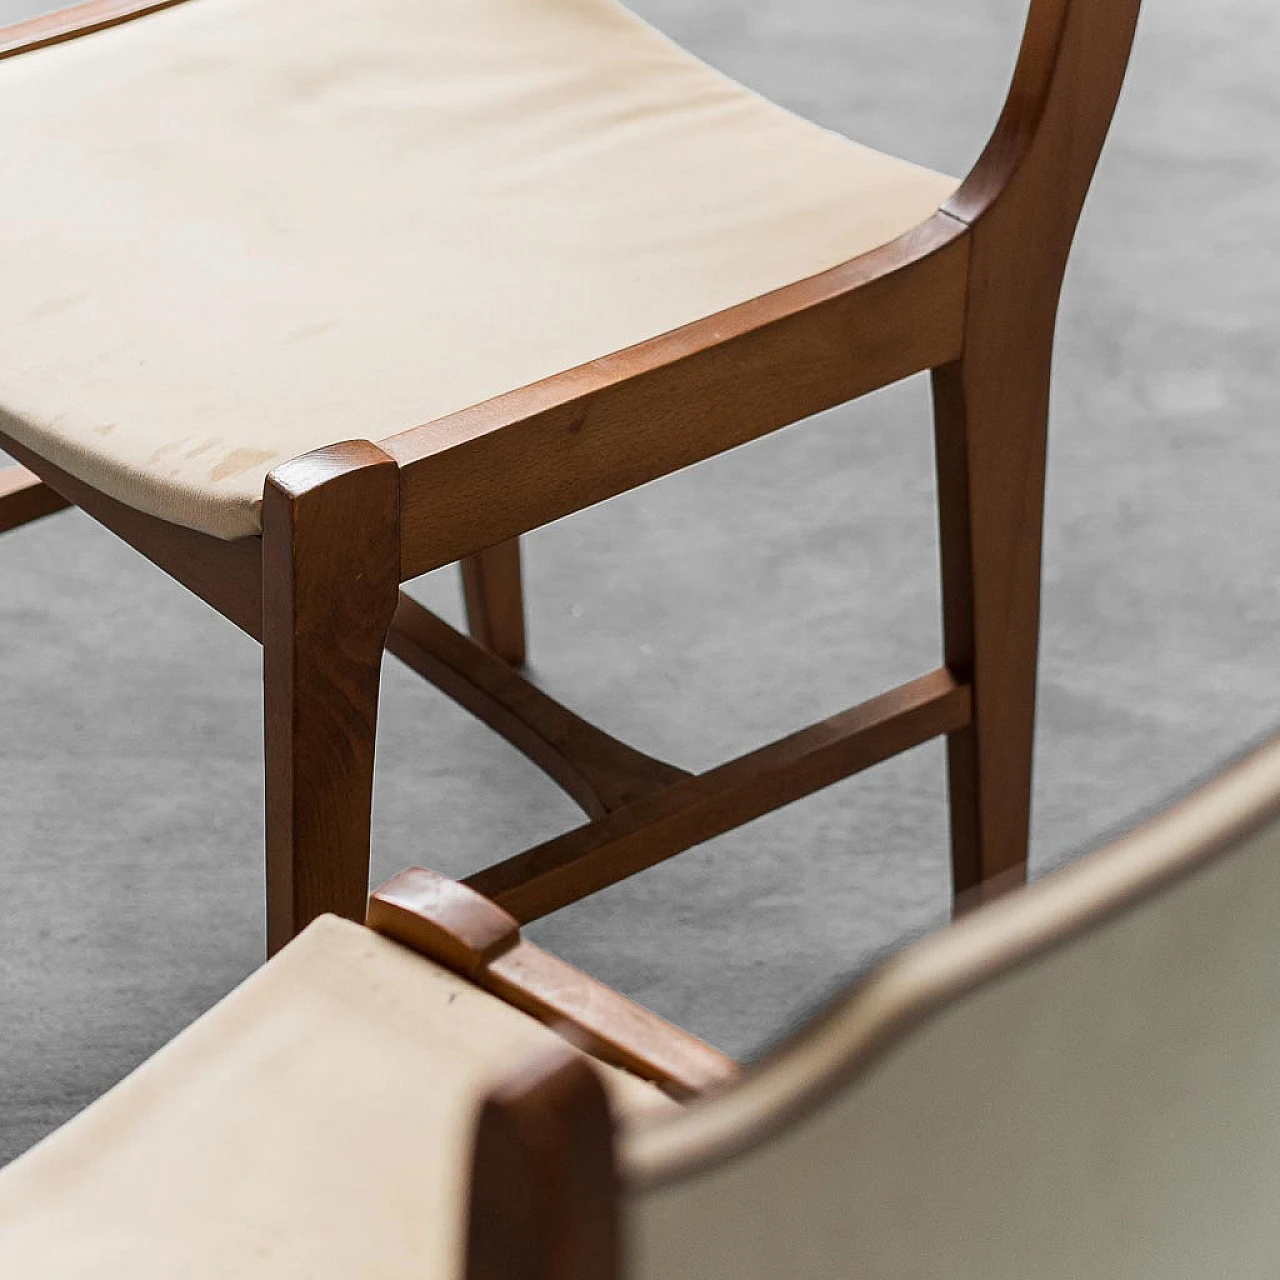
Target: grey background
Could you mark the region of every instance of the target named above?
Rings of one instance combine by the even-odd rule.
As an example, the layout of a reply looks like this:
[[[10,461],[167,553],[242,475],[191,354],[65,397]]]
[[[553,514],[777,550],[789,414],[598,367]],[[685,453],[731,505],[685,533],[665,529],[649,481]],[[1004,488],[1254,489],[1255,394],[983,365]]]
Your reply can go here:
[[[1150,0],[1115,130],[1084,219],[1064,296],[1054,391],[1033,860],[1039,874],[1280,722],[1277,327],[1280,320],[1280,17],[1273,0]],[[261,959],[262,913],[259,653],[255,645],[76,512],[6,537],[0,557],[0,1161],[10,1158],[96,1096],[233,986]],[[936,665],[938,600],[927,385],[919,378],[536,533],[527,543],[533,671],[551,690],[622,736],[692,767],[706,766]],[[532,931],[561,954],[735,1054],[750,1051],[866,958],[942,917],[947,887],[941,748],[935,743],[557,915]],[[1001,101],[1025,6],[1014,0],[640,0],[636,7],[713,62],[795,109],[880,147],[959,174],[975,157]],[[388,664],[377,784],[375,877],[415,861],[458,875],[576,823],[576,808],[519,757],[429,689]],[[456,619],[458,586],[451,570],[414,588]],[[32,0],[0,0],[0,21],[35,12]]]

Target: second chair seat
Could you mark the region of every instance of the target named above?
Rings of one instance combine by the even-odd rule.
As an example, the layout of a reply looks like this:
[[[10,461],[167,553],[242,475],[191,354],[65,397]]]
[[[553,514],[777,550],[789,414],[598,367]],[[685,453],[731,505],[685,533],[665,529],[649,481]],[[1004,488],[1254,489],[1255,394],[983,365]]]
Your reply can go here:
[[[323,916],[276,959],[88,1110],[5,1171],[0,1180],[0,1275],[71,1279],[121,1275],[136,1280],[335,1277],[445,1277],[459,1274],[470,1144],[477,1109],[488,1088],[520,1062],[564,1041],[540,1023],[412,950],[351,922]],[[600,1063],[616,1108],[632,1115],[676,1106],[652,1084]]]
[[[954,191],[954,180],[860,146],[790,114],[709,68],[610,0],[256,0],[189,0],[120,26],[0,62],[0,188],[8,192],[0,241],[0,328],[5,333],[0,432],[129,507],[226,539],[257,534],[264,477],[277,464],[341,439],[380,439],[601,357],[857,257],[926,221]]]

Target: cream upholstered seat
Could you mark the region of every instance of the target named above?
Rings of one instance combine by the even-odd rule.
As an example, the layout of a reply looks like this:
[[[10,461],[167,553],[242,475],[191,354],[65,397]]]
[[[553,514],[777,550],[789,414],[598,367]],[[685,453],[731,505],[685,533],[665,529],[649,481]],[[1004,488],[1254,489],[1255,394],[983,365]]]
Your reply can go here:
[[[29,1280],[122,1277],[132,1280],[323,1277],[401,1280],[459,1276],[470,1137],[480,1097],[514,1062],[562,1040],[539,1023],[421,956],[361,926],[323,916],[261,971],[88,1110],[0,1173],[0,1276]],[[629,1113],[675,1106],[653,1086],[602,1066],[617,1105]]]
[[[105,493],[145,512],[225,538],[257,533],[263,480],[273,465],[335,440],[384,437],[626,347],[865,253],[929,218],[956,184],[817,128],[726,79],[608,0],[189,0],[129,23],[0,63],[0,188],[7,193],[0,228],[0,431]]]

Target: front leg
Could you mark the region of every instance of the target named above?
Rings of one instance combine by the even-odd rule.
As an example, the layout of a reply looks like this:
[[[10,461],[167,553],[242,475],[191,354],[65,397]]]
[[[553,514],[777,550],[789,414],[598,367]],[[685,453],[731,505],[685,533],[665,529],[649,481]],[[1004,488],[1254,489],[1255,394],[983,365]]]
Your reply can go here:
[[[266,792],[267,950],[272,955],[320,913],[330,912],[361,920],[367,895],[375,737],[381,660],[399,589],[399,471],[394,461],[368,441],[327,446],[277,467],[266,480],[263,507],[263,620]]]

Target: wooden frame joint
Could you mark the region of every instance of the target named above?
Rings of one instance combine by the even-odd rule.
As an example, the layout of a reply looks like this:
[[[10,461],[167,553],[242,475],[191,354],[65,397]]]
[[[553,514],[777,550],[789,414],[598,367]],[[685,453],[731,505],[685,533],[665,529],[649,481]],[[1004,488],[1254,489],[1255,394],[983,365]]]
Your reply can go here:
[[[520,937],[517,920],[468,886],[416,866],[398,874],[370,895],[366,919],[368,927],[457,973],[516,1008],[556,1030],[591,1055],[652,1082],[675,1098],[690,1098],[732,1078],[738,1069],[731,1059]]]
[[[61,496],[33,472],[19,464],[0,469],[0,532],[7,532],[72,506],[71,502]]]
[[[468,887],[435,872],[415,866],[399,873],[370,895],[365,923],[376,931],[440,962],[446,967],[474,980],[484,967],[520,942],[519,925],[513,917]]]
[[[565,790],[592,817],[599,817],[691,775],[686,771],[636,750],[573,713],[479,643],[454,628],[403,592],[387,639],[390,652],[513,745]]]
[[[696,777],[685,778],[594,821],[474,874],[466,882],[524,923],[539,918],[669,858],[937,736],[955,733],[971,723],[971,689],[941,668]]]

